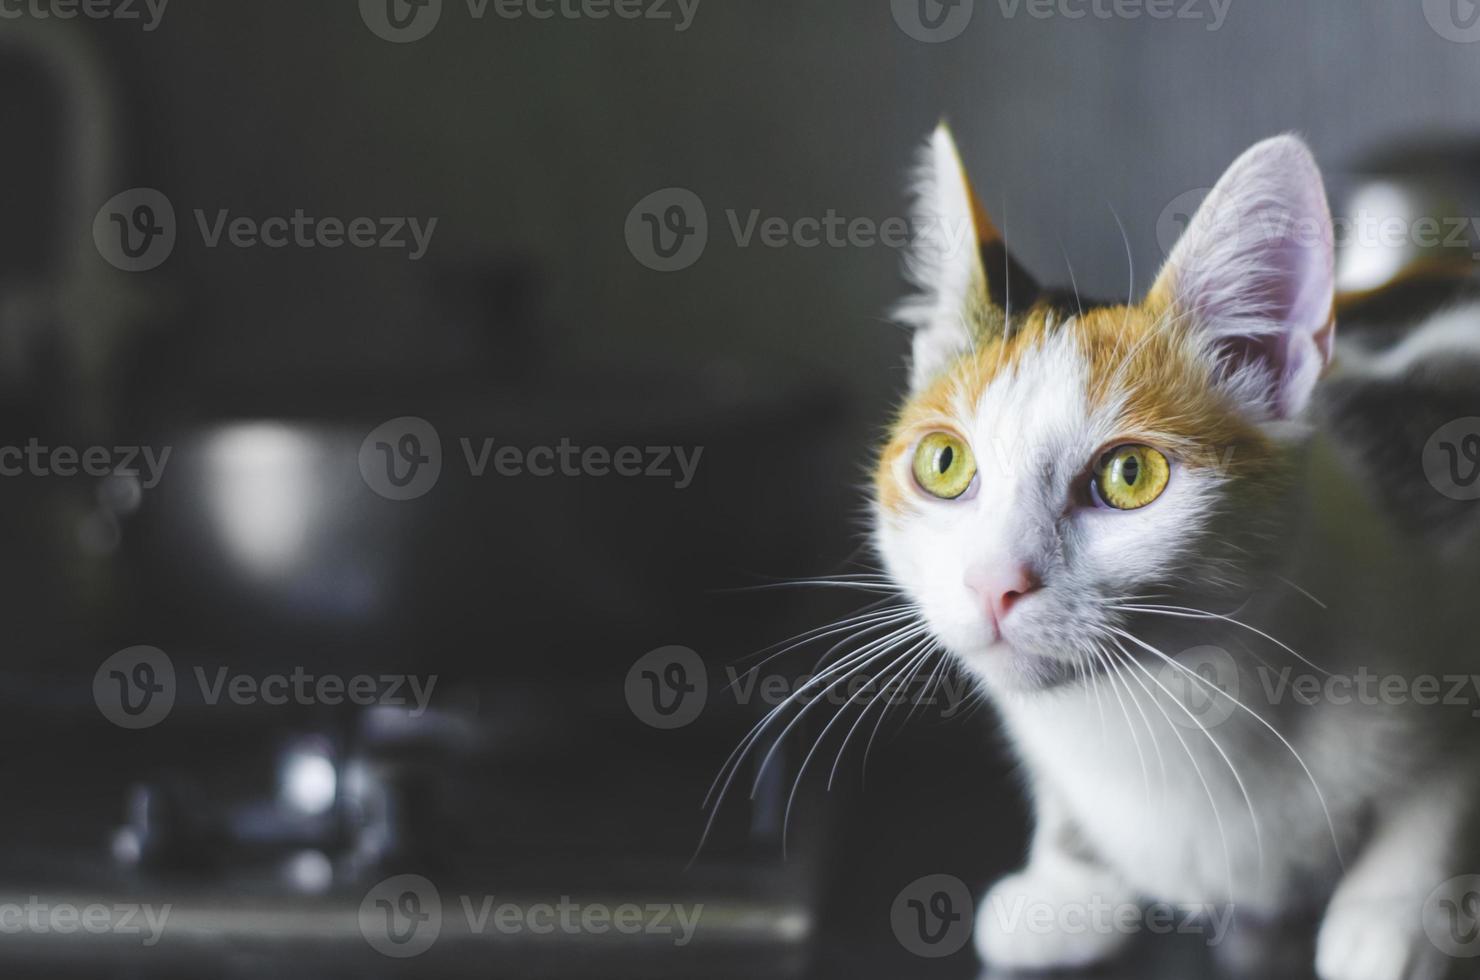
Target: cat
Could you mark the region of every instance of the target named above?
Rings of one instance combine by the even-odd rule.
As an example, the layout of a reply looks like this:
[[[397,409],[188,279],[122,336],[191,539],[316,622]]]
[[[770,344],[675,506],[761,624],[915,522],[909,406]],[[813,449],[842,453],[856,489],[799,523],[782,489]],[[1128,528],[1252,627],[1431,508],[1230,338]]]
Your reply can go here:
[[[1025,928],[1012,908],[1167,903],[1230,909],[1241,925],[1318,919],[1313,962],[1321,980],[1397,980],[1471,967],[1435,930],[1476,926],[1480,855],[1475,853],[1480,737],[1477,697],[1450,688],[1477,671],[1475,505],[1451,500],[1425,482],[1421,448],[1437,423],[1480,411],[1480,305],[1455,304],[1385,346],[1337,342],[1332,223],[1321,173],[1308,146],[1291,134],[1258,143],[1232,164],[1192,218],[1144,300],[1104,306],[1038,287],[1012,256],[973,192],[950,132],[943,124],[926,143],[917,180],[914,225],[922,231],[905,267],[915,291],[897,313],[913,331],[908,396],[880,450],[873,488],[874,544],[887,574],[951,658],[992,700],[1022,768],[1035,822],[1025,868],[993,884],[977,908],[976,945],[987,964],[1010,969],[1081,968],[1121,953],[1133,929]],[[1394,501],[1430,498],[1437,516],[1395,511]],[[1473,443],[1456,436],[1451,456]]]

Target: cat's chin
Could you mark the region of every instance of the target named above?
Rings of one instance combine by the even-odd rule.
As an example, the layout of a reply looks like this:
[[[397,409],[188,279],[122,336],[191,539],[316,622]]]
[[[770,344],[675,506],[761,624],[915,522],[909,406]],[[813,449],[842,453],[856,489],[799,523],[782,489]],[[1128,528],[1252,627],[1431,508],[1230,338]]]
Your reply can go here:
[[[1015,695],[1031,694],[1056,689],[1076,682],[1079,677],[1069,664],[1054,657],[1023,651],[1002,640],[997,640],[980,647],[966,651],[958,651],[956,655],[967,668],[990,692]]]

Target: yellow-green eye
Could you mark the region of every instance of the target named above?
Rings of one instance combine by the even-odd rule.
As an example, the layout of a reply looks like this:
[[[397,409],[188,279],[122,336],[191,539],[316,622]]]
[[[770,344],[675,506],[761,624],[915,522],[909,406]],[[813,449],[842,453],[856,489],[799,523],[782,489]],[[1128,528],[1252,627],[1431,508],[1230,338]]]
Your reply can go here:
[[[1102,455],[1095,466],[1093,485],[1098,500],[1107,506],[1121,510],[1131,510],[1146,506],[1160,496],[1168,484],[1170,468],[1166,457],[1156,450],[1144,445],[1124,445],[1111,449]]]
[[[945,499],[955,499],[968,489],[976,472],[976,464],[970,449],[963,439],[945,432],[934,432],[925,436],[917,446],[913,462],[913,474],[920,487],[934,496]]]

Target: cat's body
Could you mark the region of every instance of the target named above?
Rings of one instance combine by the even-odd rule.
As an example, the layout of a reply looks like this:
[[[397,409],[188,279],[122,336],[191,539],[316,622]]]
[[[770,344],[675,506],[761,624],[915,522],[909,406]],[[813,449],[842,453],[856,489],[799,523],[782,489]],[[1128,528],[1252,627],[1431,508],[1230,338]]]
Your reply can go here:
[[[1453,307],[1386,352],[1333,347],[1329,216],[1309,152],[1289,137],[1263,144],[1234,165],[1143,305],[1086,309],[1017,285],[1017,307],[1005,287],[1019,276],[966,186],[948,134],[933,139],[921,195],[923,215],[941,227],[969,215],[983,244],[979,254],[924,256],[912,271],[923,292],[905,314],[916,329],[913,395],[880,459],[878,549],[941,643],[991,692],[1023,766],[1038,824],[1026,869],[996,884],[980,906],[977,943],[988,961],[1011,967],[1079,966],[1113,955],[1133,930],[1026,929],[1012,908],[1137,902],[1226,909],[1247,923],[1321,917],[1316,966],[1325,980],[1383,980],[1435,976],[1454,964],[1424,929],[1468,899],[1445,883],[1480,870],[1474,835],[1480,732],[1480,653],[1474,640],[1480,567],[1470,511],[1437,508],[1439,516],[1394,514],[1391,500],[1424,498],[1418,446],[1393,451],[1429,419],[1394,418],[1389,390],[1480,393],[1480,305]]]

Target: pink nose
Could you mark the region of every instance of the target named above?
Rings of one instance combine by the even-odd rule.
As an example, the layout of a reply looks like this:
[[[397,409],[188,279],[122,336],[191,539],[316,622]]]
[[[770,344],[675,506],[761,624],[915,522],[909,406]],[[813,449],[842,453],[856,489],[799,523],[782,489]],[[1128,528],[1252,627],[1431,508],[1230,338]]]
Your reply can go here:
[[[1041,588],[1042,583],[1035,573],[1024,564],[1009,563],[1000,566],[971,568],[965,573],[965,584],[979,596],[996,626],[1000,629],[1001,623],[1022,598]]]

